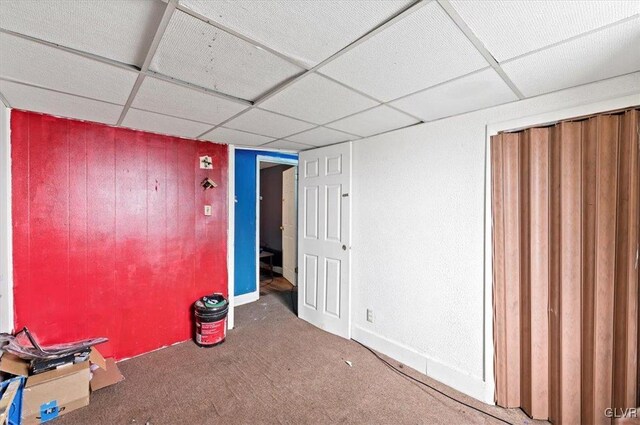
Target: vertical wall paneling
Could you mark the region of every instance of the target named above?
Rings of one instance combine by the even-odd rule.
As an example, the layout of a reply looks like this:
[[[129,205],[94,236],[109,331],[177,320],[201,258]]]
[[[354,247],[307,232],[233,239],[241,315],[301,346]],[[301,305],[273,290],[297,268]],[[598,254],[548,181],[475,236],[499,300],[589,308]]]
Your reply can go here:
[[[582,240],[581,223],[581,124],[572,122],[559,124],[560,140],[560,253],[559,312],[560,330],[558,352],[560,359],[560,383],[558,395],[561,401],[558,422],[564,424],[580,419],[580,393],[575,389],[581,386],[580,348],[581,340],[581,312],[580,307],[582,262],[580,249]]]
[[[561,224],[560,211],[560,180],[560,132],[557,127],[549,128],[549,150],[550,156],[549,160],[550,168],[549,201],[550,210],[549,215],[550,219],[549,236],[549,298],[548,302],[549,322],[549,346],[547,351],[549,356],[549,419],[555,423],[559,422],[561,403],[560,393],[561,377],[560,371],[561,367],[559,354],[560,350],[561,325],[560,314],[561,277],[560,256],[561,252],[560,248],[561,244],[560,233]],[[505,316],[499,320],[507,320]]]
[[[636,247],[633,242],[638,240],[638,152],[638,114],[628,110],[623,119],[619,120],[620,143],[618,158],[619,167],[618,182],[618,200],[616,242],[616,260],[614,322],[615,326],[613,337],[615,341],[613,357],[616,367],[613,372],[613,380],[614,384],[612,406],[619,408],[636,403],[634,397],[636,381],[635,371],[637,367],[637,304],[628,301],[638,299],[638,280],[636,260]]]
[[[504,245],[504,196],[502,184],[492,184],[492,209],[493,213],[492,222],[493,232],[492,236],[493,280],[493,296],[494,316],[493,320],[494,332],[494,369],[496,376],[495,400],[498,404],[505,406],[509,404],[507,395],[509,382],[506,366],[507,361],[497,362],[496,359],[506,359],[508,355],[506,348],[506,322],[497,318],[506,316],[504,288],[505,288],[504,265],[505,250]],[[493,161],[491,180],[495,182],[503,181],[503,171],[504,167],[503,160],[503,134],[499,134],[493,138],[491,145],[491,157]]]
[[[29,326],[44,344],[64,342],[105,335],[110,341],[100,347],[102,354],[120,359],[140,354],[190,338],[192,330],[191,305],[200,296],[214,292],[227,293],[227,146],[166,136],[13,110],[11,119],[12,139],[12,169],[15,318],[15,327]],[[214,170],[199,170],[199,155],[209,155],[213,158]],[[218,183],[218,188],[203,191],[199,184],[205,176]],[[203,216],[204,204],[212,205],[213,216]]]
[[[593,422],[592,409],[595,398],[594,375],[594,352],[595,340],[594,321],[590,319],[594,315],[596,274],[596,208],[593,208],[596,204],[597,148],[597,141],[598,121],[595,117],[583,122],[582,153],[582,223],[581,232],[583,236],[582,259],[582,315],[584,319],[582,325],[582,380],[583,390],[581,394],[581,415],[584,421],[590,418]]]
[[[615,407],[619,409],[636,406],[638,375],[638,279],[637,262],[639,209],[638,180],[638,110],[629,110],[562,122],[553,126],[497,135],[492,138],[492,184],[494,287],[494,307],[496,398],[498,404],[507,407],[519,406],[534,418],[549,419],[556,424],[590,423],[611,424],[612,420],[604,415],[605,409]]]
[[[503,139],[503,148],[504,192],[504,205],[519,204],[520,200],[520,147],[520,136],[516,134],[504,134]],[[508,355],[505,359],[508,379],[506,402],[509,407],[520,406],[520,339],[518,326],[507,326],[505,332],[505,344]],[[504,288],[505,308],[509,313],[515,323],[520,321],[520,285],[510,285],[509,282],[519,282],[521,270],[520,260],[522,256],[518,255],[505,255],[504,259],[505,265],[505,284]],[[504,248],[506,252],[520,253],[521,248],[520,237],[520,223],[521,217],[518,209],[504,208]]]
[[[602,413],[607,408],[612,407],[613,343],[614,278],[615,274],[616,244],[618,157],[618,117],[610,115],[598,116],[596,179],[596,248],[594,306],[593,318],[594,322],[594,398],[593,413],[589,416],[594,419],[592,423],[611,423]]]
[[[522,338],[522,359],[523,379],[531,384],[522,386],[522,406],[534,417],[548,417],[548,370],[549,366],[547,345],[548,337],[548,322],[549,252],[549,133],[546,129],[531,129],[526,132],[529,156],[528,161],[529,167],[528,184],[529,204],[528,224],[522,227],[524,232],[527,228],[529,233],[525,252],[529,252],[527,259],[529,266],[524,274],[528,279],[522,281],[523,290],[521,296],[523,308],[522,315],[524,332]],[[532,285],[534,275],[540,284]],[[523,224],[525,219],[523,213]]]

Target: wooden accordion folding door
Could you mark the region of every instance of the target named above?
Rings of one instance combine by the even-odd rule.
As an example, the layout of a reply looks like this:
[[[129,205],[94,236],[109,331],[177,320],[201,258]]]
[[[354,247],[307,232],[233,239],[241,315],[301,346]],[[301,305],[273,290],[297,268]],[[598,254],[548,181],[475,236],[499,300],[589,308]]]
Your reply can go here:
[[[612,410],[638,406],[638,272],[639,206],[638,137],[640,112],[635,108],[565,121],[552,125],[496,135],[491,140],[493,243],[494,356],[497,404],[504,407],[520,407],[533,418],[548,419],[555,424],[612,424]]]

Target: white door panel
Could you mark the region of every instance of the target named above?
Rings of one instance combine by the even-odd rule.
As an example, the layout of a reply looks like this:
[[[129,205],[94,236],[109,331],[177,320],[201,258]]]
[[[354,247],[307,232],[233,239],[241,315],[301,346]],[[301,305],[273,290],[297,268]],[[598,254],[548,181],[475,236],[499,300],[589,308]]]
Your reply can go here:
[[[295,197],[297,168],[293,167],[283,171],[282,204],[282,235],[283,257],[283,277],[294,285],[297,284],[296,272],[297,256],[296,248],[297,228],[296,203]]]
[[[298,247],[299,251],[300,282],[299,287],[299,317],[327,331],[346,338],[350,338],[350,204],[351,174],[351,142],[302,152],[298,155],[301,173],[299,180],[300,205],[298,209],[300,230]]]

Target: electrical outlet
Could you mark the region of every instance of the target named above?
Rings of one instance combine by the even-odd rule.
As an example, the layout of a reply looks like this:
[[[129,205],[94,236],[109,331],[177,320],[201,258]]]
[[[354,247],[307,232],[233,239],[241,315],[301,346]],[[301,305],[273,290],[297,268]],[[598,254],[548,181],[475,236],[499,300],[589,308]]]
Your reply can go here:
[[[373,310],[371,309],[367,309],[366,312],[366,320],[371,323],[375,322],[374,321],[374,317]]]

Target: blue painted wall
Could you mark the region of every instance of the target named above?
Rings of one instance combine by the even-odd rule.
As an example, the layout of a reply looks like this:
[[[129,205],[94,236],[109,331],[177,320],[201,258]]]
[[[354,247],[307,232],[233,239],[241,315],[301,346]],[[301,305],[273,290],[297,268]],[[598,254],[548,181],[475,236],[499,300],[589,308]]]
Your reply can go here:
[[[253,150],[235,149],[235,194],[237,202],[235,204],[235,287],[234,296],[242,295],[256,290],[256,184],[256,156],[267,156],[277,158],[297,159],[298,155]]]

